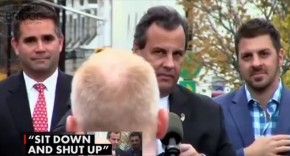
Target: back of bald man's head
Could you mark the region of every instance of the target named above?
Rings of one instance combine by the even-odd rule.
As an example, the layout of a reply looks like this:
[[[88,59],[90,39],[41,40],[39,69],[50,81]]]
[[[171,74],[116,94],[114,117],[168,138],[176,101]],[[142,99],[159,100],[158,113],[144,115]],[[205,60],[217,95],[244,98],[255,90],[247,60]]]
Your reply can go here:
[[[159,93],[157,81],[153,67],[141,57],[132,53],[132,52],[107,48],[102,51],[91,55],[88,60],[84,62],[76,72],[73,79],[71,97],[73,114],[77,117],[78,123],[86,130],[115,131],[137,131],[139,126],[139,130],[142,130],[142,126],[147,124],[157,118],[157,108],[156,104],[159,98]],[[119,124],[115,121],[120,119]]]
[[[129,74],[133,74],[129,72],[131,72],[139,68],[144,68],[144,72],[146,70],[151,70],[151,65],[142,58],[127,51],[112,49],[106,48],[108,49],[105,49],[101,52],[93,54],[89,59],[87,63],[91,65],[91,66],[95,66],[98,70],[96,71],[98,75],[106,76],[107,80],[111,83],[115,83],[119,84],[121,80],[128,79],[126,78],[130,79]],[[143,73],[138,73],[141,74]]]

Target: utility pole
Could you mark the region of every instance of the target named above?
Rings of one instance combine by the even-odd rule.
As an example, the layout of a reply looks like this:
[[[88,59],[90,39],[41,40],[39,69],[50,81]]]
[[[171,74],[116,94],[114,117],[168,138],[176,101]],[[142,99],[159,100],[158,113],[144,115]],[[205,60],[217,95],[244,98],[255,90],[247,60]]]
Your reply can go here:
[[[61,51],[60,55],[59,64],[59,69],[64,72],[65,72],[65,57],[66,53],[65,51],[66,47],[65,40],[66,28],[65,30],[66,26],[66,10],[64,9],[56,9],[58,10],[59,18],[61,14],[62,14],[61,18],[59,19],[61,24],[61,30],[63,34],[64,38],[62,51]],[[66,0],[58,0],[58,4],[64,6],[66,6]]]
[[[7,63],[6,61],[7,69],[7,76],[8,78],[11,74],[11,59],[12,47],[10,43],[11,37],[11,30],[12,32],[11,28],[12,24],[11,25],[12,20],[8,19],[6,20],[9,20],[6,25],[7,27],[7,41],[6,39],[7,45],[6,43],[7,47],[6,45],[7,49]]]

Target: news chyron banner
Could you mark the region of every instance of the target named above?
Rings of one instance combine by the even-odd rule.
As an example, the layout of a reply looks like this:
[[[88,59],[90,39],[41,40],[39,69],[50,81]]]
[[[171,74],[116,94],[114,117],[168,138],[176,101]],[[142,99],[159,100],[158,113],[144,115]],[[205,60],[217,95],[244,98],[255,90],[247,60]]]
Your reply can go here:
[[[94,134],[63,134],[41,133],[25,133],[23,136],[23,141],[25,145],[26,149],[26,155],[112,155],[112,145],[109,143],[102,144],[96,143],[95,142],[96,139]]]
[[[124,152],[123,154],[142,156],[142,132],[87,132],[84,134],[66,134],[44,133],[25,133],[23,136],[23,142],[26,148],[26,155],[105,155],[111,155],[109,156],[122,154],[117,152]]]

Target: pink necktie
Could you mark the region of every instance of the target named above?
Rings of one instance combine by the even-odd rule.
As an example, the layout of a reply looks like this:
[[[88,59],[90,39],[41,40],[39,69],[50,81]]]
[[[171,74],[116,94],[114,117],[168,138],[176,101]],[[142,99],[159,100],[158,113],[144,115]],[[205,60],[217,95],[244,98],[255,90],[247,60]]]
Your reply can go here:
[[[39,93],[38,97],[33,113],[33,121],[34,131],[37,132],[48,132],[48,121],[47,114],[46,103],[44,93],[45,85],[41,83],[38,83],[34,85],[34,87]]]

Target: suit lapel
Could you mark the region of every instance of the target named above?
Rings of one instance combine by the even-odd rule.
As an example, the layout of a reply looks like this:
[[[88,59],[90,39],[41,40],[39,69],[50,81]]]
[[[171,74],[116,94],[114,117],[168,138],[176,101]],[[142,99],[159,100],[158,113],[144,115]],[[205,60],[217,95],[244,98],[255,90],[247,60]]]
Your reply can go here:
[[[278,134],[289,134],[290,132],[290,124],[289,120],[290,116],[289,112],[290,108],[290,102],[289,104],[290,98],[290,92],[284,85],[283,87],[281,99],[279,110],[279,115],[278,119],[277,128],[275,133]]]
[[[16,76],[12,78],[9,89],[9,95],[7,99],[8,106],[10,110],[12,116],[17,129],[21,132],[29,132],[33,131],[33,127],[30,109],[26,88],[26,87],[22,71],[19,75],[14,75]]]
[[[53,130],[55,128],[57,124],[66,112],[67,111],[69,110],[70,106],[68,103],[70,95],[71,87],[71,77],[64,74],[63,72],[59,71],[56,88],[55,95],[55,100],[54,105],[52,118],[51,123],[51,130]]]
[[[236,124],[237,130],[240,134],[245,146],[250,145],[254,140],[254,133],[253,129],[251,116],[249,111],[245,93],[244,87],[241,87],[236,93],[229,108],[230,108],[230,112],[232,116],[234,123]]]
[[[189,107],[183,106],[185,105],[188,98],[189,97],[185,96],[187,94],[182,94],[180,88],[178,87],[181,87],[177,85],[172,93],[170,94],[169,99],[169,108],[170,112],[172,112],[176,114],[182,118],[183,117],[187,117],[189,118],[191,114],[191,111],[187,108]]]

